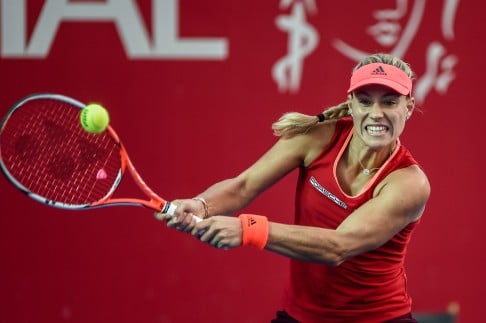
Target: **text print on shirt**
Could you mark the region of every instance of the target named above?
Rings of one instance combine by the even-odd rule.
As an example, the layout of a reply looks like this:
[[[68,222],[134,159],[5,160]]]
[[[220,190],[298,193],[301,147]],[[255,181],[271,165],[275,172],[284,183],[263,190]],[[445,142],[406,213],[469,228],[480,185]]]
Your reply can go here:
[[[312,186],[325,196],[334,202],[341,207],[345,209],[347,209],[347,204],[342,201],[334,195],[328,191],[318,183],[316,179],[312,176],[309,180]]]

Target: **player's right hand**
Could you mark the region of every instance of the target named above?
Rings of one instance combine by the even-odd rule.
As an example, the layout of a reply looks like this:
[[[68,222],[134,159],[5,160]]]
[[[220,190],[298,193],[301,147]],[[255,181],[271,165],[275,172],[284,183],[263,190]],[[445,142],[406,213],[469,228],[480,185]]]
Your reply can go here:
[[[157,220],[165,221],[168,227],[177,229],[182,232],[191,232],[197,222],[195,217],[203,218],[204,214],[204,207],[201,202],[196,200],[190,199],[180,199],[172,201],[177,207],[175,211],[173,216],[166,214],[158,212],[155,213],[154,216]]]

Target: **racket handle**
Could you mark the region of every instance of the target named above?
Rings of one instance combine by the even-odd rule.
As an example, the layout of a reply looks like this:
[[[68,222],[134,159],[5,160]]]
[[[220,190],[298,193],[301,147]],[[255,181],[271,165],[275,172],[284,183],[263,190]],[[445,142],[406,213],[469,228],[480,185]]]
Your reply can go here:
[[[171,216],[172,217],[175,213],[176,208],[177,210],[177,205],[174,204],[170,202],[167,202],[167,206],[163,208],[167,210],[162,210],[162,212],[167,214]]]
[[[172,217],[172,215],[173,217],[177,208],[177,205],[170,202],[167,202],[167,206],[163,209],[166,209],[165,212],[163,211],[164,214],[165,213]],[[193,215],[193,217],[196,222],[197,223],[202,221],[202,218],[201,218],[197,216]]]

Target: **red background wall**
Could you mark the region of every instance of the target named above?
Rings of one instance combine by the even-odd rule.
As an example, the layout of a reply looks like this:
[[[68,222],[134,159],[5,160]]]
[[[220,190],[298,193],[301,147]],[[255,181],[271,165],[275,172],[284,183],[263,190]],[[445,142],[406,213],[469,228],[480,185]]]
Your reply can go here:
[[[364,53],[390,51],[410,62],[418,77],[416,85],[421,111],[414,114],[402,138],[429,175],[433,190],[428,208],[408,250],[407,267],[411,291],[416,311],[443,310],[452,300],[460,303],[460,322],[480,322],[483,315],[484,260],[482,251],[486,241],[482,203],[485,176],[482,168],[486,161],[483,151],[484,116],[482,82],[485,69],[484,20],[480,1],[369,1],[348,2],[312,1],[160,0],[64,1],[73,14],[68,17],[61,2],[0,0],[1,37],[0,56],[0,111],[3,115],[17,99],[34,92],[54,92],[68,95],[85,102],[98,101],[110,110],[113,127],[117,130],[144,179],[156,191],[168,199],[193,196],[214,182],[235,175],[253,162],[275,141],[269,125],[284,112],[294,110],[315,115],[330,105],[343,101],[350,74],[357,58],[335,45],[339,40]],[[287,259],[246,247],[225,252],[211,248],[154,220],[150,210],[120,207],[90,211],[70,212],[49,208],[23,197],[2,177],[0,181],[0,321],[6,322],[268,322],[277,309],[287,272]],[[248,209],[288,224],[292,218],[295,172],[257,199]],[[297,55],[293,66],[298,77],[294,89],[279,88],[271,73],[274,65],[291,52]],[[198,49],[183,50],[172,56],[162,54],[188,38],[223,43],[220,57],[202,57]],[[131,3],[147,33],[145,38],[136,37],[134,22],[115,24],[109,14]],[[300,13],[303,33],[278,27],[277,20]],[[141,52],[145,41],[145,54],[130,54],[124,39],[132,37],[140,42],[132,48]],[[65,18],[50,34],[47,28],[57,14]],[[172,32],[177,36],[175,41],[154,40]],[[299,56],[299,50],[311,45],[308,56]],[[293,35],[296,42],[295,52],[289,44]],[[179,9],[172,13],[167,10],[172,3]],[[46,45],[44,55],[36,44]],[[175,19],[174,29],[165,24]],[[103,21],[85,17],[104,16]],[[309,31],[317,38],[306,39]],[[370,34],[372,25],[379,34]],[[87,11],[77,5],[90,5]],[[131,194],[127,184],[123,191]]]

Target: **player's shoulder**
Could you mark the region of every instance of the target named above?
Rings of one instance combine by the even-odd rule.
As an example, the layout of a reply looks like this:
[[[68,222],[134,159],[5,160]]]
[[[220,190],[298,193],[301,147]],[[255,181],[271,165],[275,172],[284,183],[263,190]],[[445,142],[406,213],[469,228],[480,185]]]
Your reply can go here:
[[[397,169],[388,175],[383,181],[383,187],[387,187],[393,190],[399,194],[405,193],[410,196],[415,196],[419,198],[428,199],[429,195],[430,197],[431,187],[430,182],[426,174],[420,166],[416,164],[411,165],[403,168]]]

